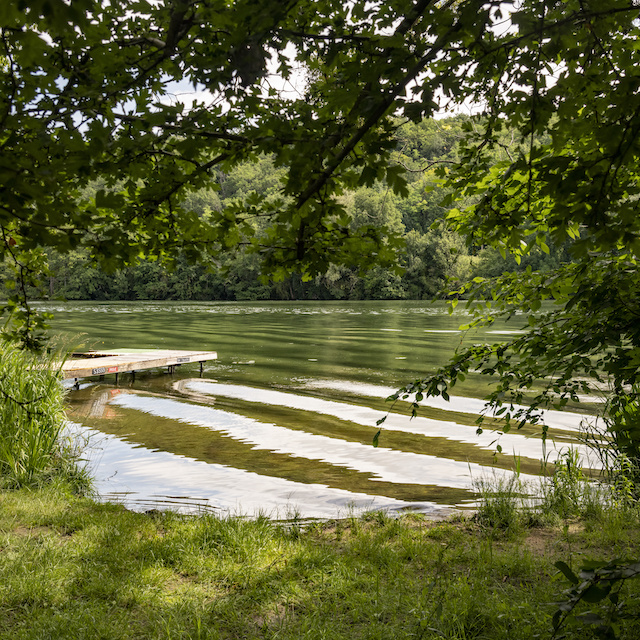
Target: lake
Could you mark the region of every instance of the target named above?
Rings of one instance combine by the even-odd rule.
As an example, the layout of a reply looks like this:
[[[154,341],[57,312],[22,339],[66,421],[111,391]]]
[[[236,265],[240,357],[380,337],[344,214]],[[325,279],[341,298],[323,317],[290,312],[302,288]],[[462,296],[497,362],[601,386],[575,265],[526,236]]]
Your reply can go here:
[[[518,455],[523,478],[540,474],[542,457],[555,460],[557,452],[578,444],[579,413],[548,413],[555,440],[544,445],[533,427],[509,435],[486,431],[478,437],[474,422],[483,405],[479,399],[489,388],[483,377],[470,375],[447,404],[440,399],[427,399],[419,416],[411,421],[405,407],[384,401],[398,386],[433,372],[460,346],[485,341],[498,341],[523,330],[517,319],[472,333],[460,331],[464,312],[450,317],[445,304],[409,301],[339,302],[157,303],[42,303],[37,306],[55,313],[52,329],[83,350],[152,348],[217,351],[219,360],[206,364],[201,378],[198,364],[181,366],[172,374],[159,370],[119,378],[86,379],[68,395],[69,430],[82,441],[100,495],[135,509],[172,508],[182,511],[210,510],[222,514],[264,514],[278,518],[328,518],[374,509],[436,513],[448,507],[464,508],[474,504],[477,480],[510,472]],[[377,420],[391,410],[377,448],[371,446]],[[498,441],[504,453],[495,452]]]

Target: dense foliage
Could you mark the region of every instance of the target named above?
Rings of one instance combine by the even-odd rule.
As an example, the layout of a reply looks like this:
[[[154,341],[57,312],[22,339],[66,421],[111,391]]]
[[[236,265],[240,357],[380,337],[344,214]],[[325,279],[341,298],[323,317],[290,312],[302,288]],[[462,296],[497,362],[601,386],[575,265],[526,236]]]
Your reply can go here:
[[[442,222],[448,210],[439,204],[449,192],[435,174],[436,167],[451,165],[458,159],[457,147],[464,134],[462,126],[470,118],[460,115],[456,117],[402,124],[396,134],[396,147],[391,162],[406,169],[408,196],[399,197],[382,181],[371,187],[361,186],[343,193],[340,200],[351,219],[349,227],[355,231],[365,224],[375,224],[384,239],[390,233],[397,241],[397,251],[387,265],[378,264],[364,271],[357,266],[332,265],[323,273],[307,281],[295,273],[278,281],[262,277],[260,257],[251,251],[249,238],[232,250],[220,253],[212,264],[191,263],[181,254],[169,265],[160,260],[145,260],[110,274],[94,262],[86,249],[47,252],[48,274],[41,289],[30,288],[31,297],[62,298],[72,300],[230,300],[265,299],[423,299],[440,295],[447,280],[498,275],[509,269],[549,269],[568,259],[567,251],[551,248],[550,255],[535,247],[519,265],[490,248],[467,247],[462,236],[445,227],[434,228],[434,223]],[[233,168],[227,173],[217,172],[211,185],[190,193],[183,204],[201,217],[256,197],[270,198],[277,194],[284,170],[274,167],[273,157],[264,155]],[[95,197],[102,183],[88,184],[83,197]],[[260,227],[254,222],[252,234],[260,234]],[[495,162],[499,161],[503,153],[496,153]]]
[[[397,148],[393,155],[393,162],[408,169],[408,197],[400,198],[383,181],[371,187],[361,186],[344,193],[339,199],[350,217],[349,228],[355,232],[366,224],[374,224],[383,234],[390,234],[397,239],[397,251],[388,265],[378,264],[364,272],[357,266],[331,265],[328,270],[312,279],[306,280],[295,274],[277,281],[261,279],[260,257],[243,246],[217,256],[214,264],[191,264],[181,255],[170,267],[160,261],[145,261],[110,275],[93,263],[87,251],[77,250],[49,255],[49,275],[44,293],[50,296],[71,299],[173,299],[186,300],[297,299],[429,298],[436,295],[447,279],[482,274],[493,268],[504,270],[505,260],[487,260],[486,255],[470,257],[461,237],[444,229],[434,231],[430,226],[447,211],[438,204],[446,192],[435,179],[434,167],[456,159],[456,147],[463,134],[461,127],[466,118],[459,116],[438,121],[426,120],[416,125],[410,123],[401,126],[396,137]],[[237,202],[245,203],[256,197],[271,198],[276,195],[285,170],[275,167],[271,156],[260,156],[252,162],[243,163],[226,173],[216,172],[214,184],[189,194],[184,204],[201,217],[223,210]],[[253,224],[253,234],[260,235],[260,225]],[[98,187],[92,184],[87,188],[95,194]]]
[[[404,102],[407,90],[441,51],[443,40],[425,36],[432,16],[449,10],[428,0],[415,3],[347,4],[337,0],[283,2],[276,0],[128,2],[7,0],[0,10],[0,110],[2,162],[1,252],[16,274],[6,281],[9,298],[7,308],[21,324],[17,334],[28,344],[37,345],[38,320],[25,305],[26,287],[37,283],[46,268],[45,247],[63,252],[83,248],[108,271],[146,258],[185,259],[209,265],[220,254],[248,240],[265,268],[278,279],[296,269],[305,279],[324,272],[329,265],[384,263],[394,259],[393,244],[374,223],[353,228],[340,196],[347,187],[372,186],[382,177],[396,193],[406,194],[406,182],[389,159],[394,147],[394,110]],[[275,165],[286,169],[276,194],[259,195],[200,216],[186,204],[188,192],[210,186],[215,171],[225,172],[262,154],[272,154]],[[175,93],[181,87],[207,91],[188,107]],[[433,109],[432,103],[407,105],[414,119]],[[104,186],[90,197],[82,197],[89,183],[101,179]]]
[[[493,279],[477,278],[456,290],[478,312],[480,321],[491,321],[496,315],[522,312],[528,332],[507,343],[476,346],[456,354],[450,365],[433,378],[416,381],[399,394],[444,394],[471,369],[499,377],[489,403],[511,424],[542,420],[536,409],[547,406],[563,407],[583,394],[604,393],[608,401],[606,414],[610,434],[618,447],[636,466],[640,460],[640,429],[638,425],[638,393],[640,353],[638,260],[640,225],[638,213],[640,141],[640,35],[637,22],[638,6],[633,2],[542,2],[522,2],[509,17],[509,29],[489,28],[490,19],[477,27],[474,42],[458,54],[468,73],[455,80],[454,98],[483,101],[483,119],[470,123],[459,161],[446,175],[452,202],[457,198],[467,198],[468,205],[451,209],[447,220],[473,244],[487,246],[523,262],[535,247],[546,253],[553,247],[567,251],[571,259],[544,273],[530,268],[518,273],[506,273]],[[501,9],[487,3],[484,18],[502,16]],[[505,149],[504,132],[509,131],[516,144]],[[495,151],[505,150],[502,161],[495,163]]]
[[[491,403],[519,402],[534,389],[533,407],[564,403],[592,389],[590,378],[612,385],[610,415],[618,443],[635,457],[637,392],[640,347],[637,262],[639,227],[640,88],[637,4],[634,0],[529,0],[510,6],[488,0],[383,2],[241,0],[231,3],[214,0],[106,3],[94,1],[7,0],[0,9],[2,194],[0,251],[17,276],[4,279],[23,341],[35,345],[37,324],[25,302],[26,286],[46,270],[45,250],[85,252],[108,270],[155,258],[212,265],[224,254],[248,242],[257,261],[278,280],[297,270],[304,281],[319,275],[337,281],[345,267],[394,264],[403,222],[411,220],[404,246],[420,253],[430,218],[409,209],[421,190],[412,192],[406,170],[417,168],[398,156],[397,122],[418,122],[445,106],[475,105],[479,113],[468,121],[460,158],[454,158],[446,134],[440,138],[440,177],[447,179],[449,222],[487,262],[493,250],[521,262],[534,252],[569,252],[571,259],[544,273],[531,269],[490,280],[479,278],[457,291],[474,300],[490,299],[499,312],[525,311],[532,330],[508,344],[478,347],[457,355],[448,369],[432,380],[416,382],[408,391],[442,393],[471,367],[501,375]],[[271,163],[280,174],[277,186],[254,189],[244,198],[227,197],[256,177],[248,160]],[[221,205],[198,214],[196,201],[204,188],[216,191]],[[175,92],[182,86],[206,90],[189,108]],[[404,154],[422,144],[422,131],[408,127]],[[407,201],[388,204],[380,190],[389,189]],[[506,418],[528,419],[531,413],[507,410]],[[552,312],[538,314],[543,300],[556,303]],[[366,296],[389,287],[382,277]],[[417,266],[407,254],[407,274]]]
[[[5,278],[7,307],[19,324],[17,332],[26,343],[37,344],[38,319],[25,304],[29,286],[41,283],[47,268],[45,249],[88,256],[108,272],[146,260],[185,261],[211,266],[226,262],[224,254],[248,243],[256,256],[255,263],[279,281],[295,270],[304,281],[326,273],[330,284],[352,277],[344,268],[394,265],[397,252],[409,248],[404,284],[383,274],[356,295],[375,296],[418,295],[433,278],[425,272],[422,254],[434,249],[423,236],[431,218],[408,210],[414,197],[404,170],[410,163],[395,160],[398,121],[418,122],[444,105],[497,95],[491,78],[527,87],[553,63],[562,69],[562,46],[531,65],[532,45],[542,32],[562,38],[594,23],[607,30],[609,19],[629,25],[631,3],[616,1],[592,8],[589,3],[525,2],[512,20],[523,32],[497,29],[503,18],[499,2],[366,2],[241,0],[230,4],[216,0],[108,3],[89,1],[6,0],[0,10],[0,97],[2,198],[0,251],[14,277]],[[267,158],[279,172],[277,184],[253,190],[249,198],[234,198],[232,194],[253,171],[249,162]],[[383,199],[380,189],[408,198],[406,205],[396,205],[412,238],[399,242],[393,214],[371,219],[371,200]],[[429,158],[429,133],[405,131],[406,151]],[[215,190],[221,205],[199,213],[197,200],[204,191]],[[504,92],[490,103],[497,114],[513,93],[514,104],[527,105],[515,90]],[[438,154],[453,163],[453,134],[440,136]],[[539,25],[534,18],[539,10],[558,13]],[[179,94],[197,88],[195,102]],[[603,38],[595,31],[590,43],[600,47]],[[512,65],[515,78],[499,72]],[[372,189],[357,201],[359,189]]]

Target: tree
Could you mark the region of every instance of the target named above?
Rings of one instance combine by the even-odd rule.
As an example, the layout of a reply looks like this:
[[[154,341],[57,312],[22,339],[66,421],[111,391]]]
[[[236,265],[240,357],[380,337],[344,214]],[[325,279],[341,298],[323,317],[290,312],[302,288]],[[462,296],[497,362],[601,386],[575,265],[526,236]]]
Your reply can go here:
[[[406,3],[348,5],[336,0],[241,0],[231,3],[214,0],[130,0],[112,4],[95,0],[6,0],[0,9],[0,130],[2,191],[0,256],[14,267],[15,277],[5,280],[9,301],[5,308],[19,321],[16,333],[27,345],[38,345],[39,320],[27,304],[27,292],[46,272],[45,247],[64,252],[85,247],[106,270],[124,266],[145,257],[167,259],[180,254],[193,261],[208,262],[242,242],[250,241],[270,274],[281,278],[295,268],[308,279],[330,265],[393,259],[393,251],[382,241],[380,231],[370,224],[354,231],[338,198],[343,189],[385,178],[398,193],[406,188],[398,170],[386,163],[393,146],[391,113],[408,86],[427,66],[432,46],[423,36],[422,22],[433,3],[421,0],[407,10]],[[186,193],[215,185],[215,175],[263,154],[273,154],[275,165],[287,170],[278,198],[261,194],[205,215],[184,206]],[[275,67],[281,82],[292,82],[300,64],[307,75],[306,87],[292,100],[271,84]],[[171,94],[176,83],[207,90],[208,99],[187,107]],[[100,179],[105,187],[85,198],[89,182]],[[258,217],[263,221],[259,237],[250,222]]]
[[[424,235],[413,229],[405,236],[406,246],[403,263],[404,271],[402,278],[407,297],[411,299],[432,299],[445,289],[447,280],[464,278],[469,275],[470,267],[470,259],[466,254],[463,239],[450,231],[441,229]]]
[[[449,365],[435,376],[409,385],[395,396],[448,395],[450,388],[472,368],[498,377],[487,408],[501,411],[507,427],[541,419],[537,409],[550,406],[561,408],[579,395],[604,387],[608,395],[606,414],[610,433],[618,447],[637,467],[640,463],[639,385],[640,381],[640,277],[637,272],[640,249],[640,219],[638,207],[640,192],[640,98],[638,2],[602,1],[551,2],[521,2],[508,17],[510,28],[500,32],[485,19],[468,46],[457,50],[449,64],[468,70],[451,81],[454,97],[485,101],[482,116],[471,120],[458,167],[446,174],[446,185],[455,191],[448,201],[473,197],[473,205],[449,211],[448,222],[466,237],[472,247],[489,246],[520,261],[535,249],[549,254],[549,243],[568,251],[571,259],[550,270],[506,273],[496,278],[477,278],[454,291],[478,312],[478,322],[490,322],[498,315],[524,311],[529,331],[507,343],[475,346],[456,354]],[[492,162],[496,150],[504,147],[503,133],[507,128],[517,134],[503,161]],[[502,16],[503,8],[485,4],[495,24]]]
[[[570,247],[572,262],[545,273],[527,272],[475,283],[458,290],[474,300],[494,297],[506,314],[518,307],[529,314],[530,332],[508,344],[478,347],[456,355],[450,367],[434,379],[417,383],[407,389],[442,394],[475,362],[501,377],[491,403],[519,402],[538,379],[547,380],[531,405],[562,404],[590,386],[581,377],[609,377],[613,391],[611,410],[627,437],[636,405],[640,350],[637,257],[640,246],[638,217],[640,105],[638,5],[634,0],[524,0],[511,6],[493,0],[388,0],[379,3],[335,0],[178,0],[102,3],[95,0],[5,0],[0,9],[0,129],[2,192],[0,215],[1,253],[14,264],[18,276],[5,285],[18,288],[8,305],[22,315],[22,338],[33,342],[34,319],[24,301],[26,283],[46,267],[40,248],[87,249],[106,267],[123,266],[145,257],[167,258],[180,254],[191,261],[214,261],[219,253],[248,240],[268,271],[280,278],[297,268],[307,279],[335,264],[393,260],[395,248],[374,225],[353,229],[340,194],[384,180],[398,196],[408,193],[402,165],[392,163],[394,129],[403,118],[417,122],[444,106],[476,104],[480,115],[469,120],[458,166],[441,168],[451,204],[459,197],[472,205],[449,213],[449,222],[467,237],[472,249],[490,245],[518,257],[537,245],[545,253],[549,241]],[[203,214],[183,206],[185,193],[215,185],[215,174],[271,153],[275,167],[285,169],[280,193],[260,194]],[[208,90],[211,99],[188,108],[178,99],[168,100],[177,81]],[[292,100],[273,84],[272,69],[291,84],[299,66],[305,81]],[[100,179],[103,185],[92,198],[82,197],[90,181]],[[544,299],[554,300],[554,312],[537,314]],[[496,151],[503,152],[504,160],[495,164]],[[259,235],[251,220],[261,219]],[[507,418],[526,419],[507,410]]]

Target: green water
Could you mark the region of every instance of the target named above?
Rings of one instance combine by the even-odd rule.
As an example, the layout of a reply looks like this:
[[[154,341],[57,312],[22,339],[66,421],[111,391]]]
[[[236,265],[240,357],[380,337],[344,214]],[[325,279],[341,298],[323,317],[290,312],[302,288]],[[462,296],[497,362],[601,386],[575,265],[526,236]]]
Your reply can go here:
[[[224,371],[225,375],[259,384],[289,384],[290,380],[300,376],[343,378],[397,385],[412,377],[423,375],[445,359],[465,339],[458,329],[460,318],[451,318],[443,305],[432,306],[414,302],[230,303],[189,304],[165,303],[102,304],[76,303],[46,307],[55,310],[54,330],[84,333],[82,345],[87,348],[166,348],[215,350],[219,355],[218,371]]]
[[[491,327],[489,332],[469,334],[458,330],[465,317],[449,315],[444,305],[415,302],[248,303],[75,303],[42,305],[55,314],[52,331],[72,337],[82,349],[168,348],[218,351],[219,360],[207,364],[200,379],[198,365],[181,366],[172,376],[158,370],[119,379],[87,380],[69,395],[69,416],[78,431],[90,435],[88,449],[99,490],[107,499],[120,499],[132,507],[167,506],[184,509],[209,508],[227,512],[285,514],[293,512],[306,516],[331,517],[352,509],[374,508],[427,510],[472,503],[474,479],[512,467],[514,453],[520,454],[524,473],[539,473],[542,448],[534,432],[499,437],[505,454],[495,455],[495,432],[476,436],[474,422],[488,381],[471,375],[449,403],[430,403],[414,421],[400,414],[407,409],[398,404],[387,421],[378,450],[371,447],[376,422],[391,406],[383,400],[398,386],[436,370],[460,345],[504,339],[522,329],[517,322]],[[559,449],[574,441],[578,416],[554,417]]]

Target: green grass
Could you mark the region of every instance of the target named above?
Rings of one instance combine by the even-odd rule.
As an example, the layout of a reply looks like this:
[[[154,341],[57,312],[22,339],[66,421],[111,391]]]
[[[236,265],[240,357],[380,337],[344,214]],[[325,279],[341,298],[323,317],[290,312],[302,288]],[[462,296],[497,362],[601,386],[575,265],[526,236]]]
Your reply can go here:
[[[64,407],[65,393],[60,381],[59,366],[55,363],[59,355],[39,356],[0,341],[0,487],[13,488],[57,482],[61,479],[74,482],[78,490],[88,490],[90,483],[89,475],[76,465],[77,456],[72,443],[65,442],[62,434],[66,419]]]
[[[570,449],[542,485],[535,506],[518,474],[478,481],[481,499],[476,516],[436,524],[416,514],[393,519],[381,513],[310,525],[295,517],[286,523],[236,518],[221,520],[209,514],[197,517],[157,512],[141,514],[79,496],[89,485],[87,476],[76,467],[74,452],[60,440],[64,421],[63,393],[51,364],[5,346],[0,350],[0,639],[105,639],[380,638],[518,639],[552,636],[552,617],[571,577],[591,560],[638,559],[640,549],[639,510],[633,493],[618,482],[605,486],[587,482]],[[574,613],[606,616],[615,604],[620,639],[640,637],[640,579],[614,584],[617,599],[581,602]],[[561,631],[568,638],[589,638],[599,628],[567,623]],[[562,576],[554,563],[564,561]]]
[[[255,638],[394,638],[508,639],[550,637],[554,604],[568,585],[553,564],[560,559],[577,569],[588,558],[638,557],[640,542],[637,513],[628,511],[621,517],[605,512],[589,521],[574,520],[556,528],[522,528],[518,534],[505,535],[471,519],[433,523],[415,514],[396,519],[380,514],[304,526],[275,524],[266,519],[218,519],[210,515],[194,517],[165,513],[139,514],[79,497],[58,488],[0,492],[0,638],[24,639]],[[631,580],[624,587],[625,610],[635,615],[640,614],[640,585]],[[637,638],[640,626],[635,619],[626,622],[620,637]],[[569,638],[588,638],[588,632],[568,627]]]

